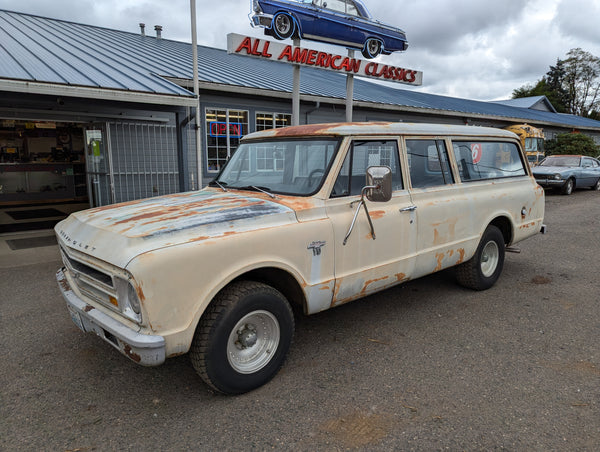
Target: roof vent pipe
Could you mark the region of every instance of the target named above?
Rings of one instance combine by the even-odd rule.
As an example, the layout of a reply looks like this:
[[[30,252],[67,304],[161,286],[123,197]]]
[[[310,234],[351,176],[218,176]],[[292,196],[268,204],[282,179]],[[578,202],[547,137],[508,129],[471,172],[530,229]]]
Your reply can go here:
[[[155,25],[154,30],[155,28],[156,34],[157,39],[161,39],[162,38],[161,34],[162,30],[162,26],[160,25]]]
[[[141,36],[145,36],[145,24],[143,23],[139,23],[140,30],[141,32]]]

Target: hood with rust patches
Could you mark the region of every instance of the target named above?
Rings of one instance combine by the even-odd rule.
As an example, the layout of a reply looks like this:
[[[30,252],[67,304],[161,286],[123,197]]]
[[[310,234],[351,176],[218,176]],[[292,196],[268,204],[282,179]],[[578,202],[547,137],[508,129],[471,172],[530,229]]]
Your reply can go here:
[[[284,225],[297,221],[293,209],[267,200],[245,196],[241,194],[202,190],[147,199],[86,210],[74,213],[55,227],[56,232],[62,244],[92,255],[114,265],[124,268],[131,259],[139,254],[164,247],[189,242],[194,242],[251,230]]]

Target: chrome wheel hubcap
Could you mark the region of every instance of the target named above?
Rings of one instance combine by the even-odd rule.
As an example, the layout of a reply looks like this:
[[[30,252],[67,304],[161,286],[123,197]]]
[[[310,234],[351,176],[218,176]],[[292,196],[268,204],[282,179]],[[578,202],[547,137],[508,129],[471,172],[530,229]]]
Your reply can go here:
[[[485,246],[482,252],[481,259],[481,270],[484,276],[488,277],[492,276],[496,269],[498,264],[499,258],[499,250],[498,245],[493,241],[489,241]]]
[[[280,340],[280,331],[279,324],[274,315],[267,311],[262,310],[258,310],[249,313],[239,320],[230,333],[227,345],[227,356],[229,364],[238,372],[244,374],[254,373],[261,369],[269,363],[273,356],[276,350]]]

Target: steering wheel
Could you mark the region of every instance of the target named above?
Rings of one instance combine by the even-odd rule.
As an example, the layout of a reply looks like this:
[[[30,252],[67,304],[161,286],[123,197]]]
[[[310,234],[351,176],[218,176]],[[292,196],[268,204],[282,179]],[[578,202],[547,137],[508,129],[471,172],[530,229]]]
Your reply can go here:
[[[320,177],[325,174],[325,170],[320,168],[318,168],[311,171],[308,176],[308,183],[309,187],[312,187],[314,185],[313,182],[313,178],[317,176],[316,175],[320,173]]]

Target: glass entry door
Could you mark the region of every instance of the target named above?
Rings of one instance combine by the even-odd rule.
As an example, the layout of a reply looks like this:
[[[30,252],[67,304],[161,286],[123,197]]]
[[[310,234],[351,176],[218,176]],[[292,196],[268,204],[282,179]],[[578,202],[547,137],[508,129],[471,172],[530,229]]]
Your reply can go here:
[[[93,124],[85,129],[86,159],[86,167],[88,187],[88,193],[91,207],[98,207],[114,203],[114,185],[113,187],[110,153],[106,131],[106,126],[103,124]]]

